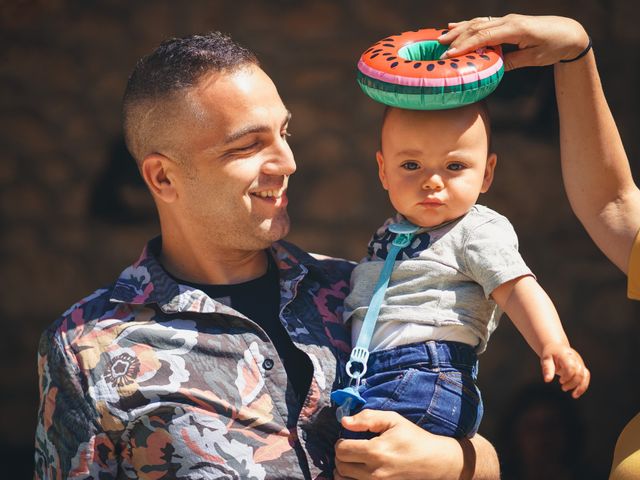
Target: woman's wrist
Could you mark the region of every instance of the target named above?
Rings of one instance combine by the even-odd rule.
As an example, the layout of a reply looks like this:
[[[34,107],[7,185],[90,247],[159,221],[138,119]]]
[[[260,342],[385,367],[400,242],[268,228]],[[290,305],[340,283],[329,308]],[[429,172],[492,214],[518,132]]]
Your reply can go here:
[[[569,63],[574,62],[581,59],[582,58],[587,55],[592,48],[592,40],[590,36],[588,36],[588,43],[587,45],[579,54],[572,58],[568,59],[562,59],[561,58],[560,63]]]
[[[592,48],[592,42],[591,38],[581,24],[575,20],[571,19],[566,19],[571,25],[573,31],[566,31],[566,38],[570,40],[570,45],[567,46],[567,50],[562,59],[559,60],[559,63],[571,63],[585,57]]]

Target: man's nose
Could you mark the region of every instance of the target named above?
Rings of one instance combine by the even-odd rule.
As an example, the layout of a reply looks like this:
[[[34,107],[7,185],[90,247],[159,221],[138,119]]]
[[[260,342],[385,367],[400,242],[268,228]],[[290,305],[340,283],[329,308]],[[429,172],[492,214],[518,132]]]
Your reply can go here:
[[[263,173],[270,175],[292,175],[297,169],[293,154],[286,140],[282,139],[275,145],[268,161],[263,166]]]
[[[442,179],[440,175],[434,172],[431,172],[426,175],[424,179],[422,184],[422,188],[426,190],[439,190],[443,188],[444,184]]]

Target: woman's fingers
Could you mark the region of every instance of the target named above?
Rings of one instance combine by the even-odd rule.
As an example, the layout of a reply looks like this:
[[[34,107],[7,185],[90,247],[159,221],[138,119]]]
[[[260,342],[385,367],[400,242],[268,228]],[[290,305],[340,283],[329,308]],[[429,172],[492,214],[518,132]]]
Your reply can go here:
[[[456,32],[452,37],[449,48],[443,58],[464,54],[478,49],[483,47],[499,45],[503,43],[510,43],[513,36],[511,31],[512,27],[499,21],[491,21],[473,27],[471,24],[459,32]]]

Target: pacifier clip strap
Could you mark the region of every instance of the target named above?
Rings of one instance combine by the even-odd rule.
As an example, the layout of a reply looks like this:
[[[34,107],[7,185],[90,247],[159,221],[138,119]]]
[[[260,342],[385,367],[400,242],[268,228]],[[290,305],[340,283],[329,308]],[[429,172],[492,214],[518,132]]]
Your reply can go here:
[[[410,244],[414,234],[420,228],[410,223],[391,224],[388,229],[396,235],[389,250],[372,296],[357,342],[351,353],[350,358],[346,365],[346,372],[350,378],[348,386],[331,392],[331,399],[337,406],[336,415],[339,422],[346,415],[350,415],[355,409],[363,407],[366,403],[359,393],[358,389],[362,378],[366,372],[369,355],[369,348],[382,303],[385,295],[396,258],[400,250]],[[360,364],[357,370],[353,371],[354,364]],[[355,380],[355,385],[351,384]]]
[[[347,365],[347,373],[353,379],[359,380],[364,374],[367,368],[367,362],[369,355],[369,348],[379,314],[386,292],[397,256],[401,249],[407,247],[411,242],[415,233],[420,228],[410,223],[407,222],[403,223],[393,224],[388,227],[389,231],[396,235],[388,252],[371,299],[355,346],[352,351],[350,359]],[[353,375],[352,368],[354,361],[363,364],[358,375]]]

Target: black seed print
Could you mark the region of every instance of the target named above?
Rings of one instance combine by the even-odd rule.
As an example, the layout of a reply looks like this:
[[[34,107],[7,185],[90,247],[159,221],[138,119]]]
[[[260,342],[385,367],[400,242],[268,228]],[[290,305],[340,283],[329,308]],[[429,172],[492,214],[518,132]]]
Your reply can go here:
[[[378,53],[382,51],[384,49],[379,48],[375,50],[373,50],[373,53]]]
[[[458,63],[460,60],[456,58],[450,60],[453,62]]]
[[[433,63],[431,63],[427,65],[426,69],[429,71],[430,71],[434,70],[435,66]]]
[[[395,62],[390,65],[391,68],[395,68],[398,64],[398,62]]]
[[[413,66],[414,70],[415,69],[419,68],[422,64],[421,62],[416,62]]]
[[[486,55],[482,54],[484,55],[480,55],[480,59],[481,58],[488,61],[489,59],[490,61],[490,57]]]
[[[446,30],[446,29],[442,31],[441,34],[442,35],[446,34],[450,31],[448,30]]]
[[[385,60],[389,61],[394,60],[398,57],[392,56],[390,57],[389,57]]]
[[[382,40],[384,42],[390,42],[394,41],[393,38],[389,37]]]
[[[385,52],[387,53],[382,53],[382,56],[388,56],[392,54],[389,52]]]
[[[474,63],[472,62],[467,62],[467,66],[471,67],[475,69],[476,69],[476,67]]]
[[[386,44],[382,44],[382,46],[389,47],[394,47],[394,45],[393,44],[385,43]]]
[[[410,60],[404,60],[405,65],[406,63],[410,63],[412,61]]]
[[[376,58],[379,54],[380,53],[376,53],[372,55],[371,54],[370,59]]]
[[[475,59],[475,56],[471,55],[468,55],[465,57],[472,60]]]
[[[450,65],[452,68],[457,69],[458,67],[458,65],[457,64],[452,62]]]
[[[370,48],[364,52],[365,54],[371,52],[373,49],[373,47]]]
[[[442,60],[439,60],[437,63],[440,65],[444,65],[446,62]]]

